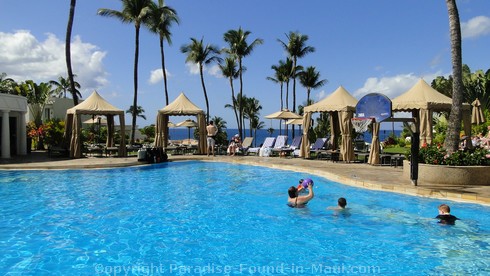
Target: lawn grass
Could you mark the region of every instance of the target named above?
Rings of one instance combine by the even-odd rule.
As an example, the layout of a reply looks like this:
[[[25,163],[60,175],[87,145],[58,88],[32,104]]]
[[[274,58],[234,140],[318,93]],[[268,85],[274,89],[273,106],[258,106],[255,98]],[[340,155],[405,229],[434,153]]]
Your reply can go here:
[[[410,147],[406,147],[394,146],[392,147],[388,147],[383,149],[383,153],[394,154],[405,154],[410,151]]]

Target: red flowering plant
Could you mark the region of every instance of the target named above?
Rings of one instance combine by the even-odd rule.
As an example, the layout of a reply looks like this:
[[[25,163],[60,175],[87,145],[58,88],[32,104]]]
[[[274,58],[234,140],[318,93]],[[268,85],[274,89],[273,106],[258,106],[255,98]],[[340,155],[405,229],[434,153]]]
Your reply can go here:
[[[32,138],[34,148],[40,150],[44,149],[44,145],[51,146],[55,146],[60,145],[63,141],[64,128],[65,126],[64,122],[57,119],[47,121],[43,124],[38,127],[32,121],[27,124],[27,133],[28,137]]]
[[[464,166],[472,166],[485,165],[486,159],[485,160],[486,151],[485,149],[478,147],[472,149],[460,150],[450,154],[439,144],[424,145],[420,148],[419,155],[419,163],[422,163],[436,165]]]
[[[36,125],[33,121],[32,121],[27,124],[27,133],[28,137],[32,138],[34,148],[39,149],[44,149],[43,140],[44,134],[44,130],[43,125],[37,126]]]
[[[445,164],[445,157],[447,153],[445,149],[444,149],[439,145],[429,145],[425,144],[420,148],[419,153],[419,163],[423,163],[437,165],[441,165]]]

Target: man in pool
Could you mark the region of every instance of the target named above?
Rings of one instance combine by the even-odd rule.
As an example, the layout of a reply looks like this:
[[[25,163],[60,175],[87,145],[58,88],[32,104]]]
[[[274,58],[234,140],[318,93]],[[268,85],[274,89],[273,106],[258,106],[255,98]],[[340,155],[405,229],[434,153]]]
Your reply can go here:
[[[299,191],[297,187],[293,186],[291,186],[288,190],[288,206],[292,207],[293,208],[302,208],[314,197],[313,186],[313,181],[310,179],[306,179],[302,181],[306,184],[308,191],[308,195],[300,196],[299,195]]]
[[[336,210],[347,210],[350,208],[346,208],[347,202],[345,198],[341,197],[338,200],[338,205],[336,206],[332,206],[327,208],[327,209]]]
[[[441,204],[438,208],[439,214],[436,218],[436,219],[440,219],[438,223],[442,224],[451,225],[455,225],[455,221],[460,219],[450,214],[450,208],[449,206],[445,204]]]

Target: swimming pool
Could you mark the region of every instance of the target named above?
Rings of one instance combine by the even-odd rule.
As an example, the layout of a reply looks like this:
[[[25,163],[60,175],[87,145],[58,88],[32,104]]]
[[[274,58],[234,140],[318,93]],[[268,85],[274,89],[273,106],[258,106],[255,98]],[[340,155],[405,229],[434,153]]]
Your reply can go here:
[[[449,202],[453,214],[461,218],[455,226],[438,225],[434,219],[441,201],[384,192],[370,191],[342,185],[314,176],[279,170],[235,164],[187,161],[132,168],[93,170],[53,171],[0,171],[0,273],[36,275],[56,272],[61,275],[90,275],[99,273],[113,275],[137,275],[160,274],[188,275],[205,274],[335,274],[367,273],[388,275],[405,274],[423,275],[430,274],[482,274],[490,272],[490,207],[477,205]],[[303,210],[286,207],[286,190],[304,176],[315,180],[315,198]],[[339,214],[325,208],[334,205],[339,196],[347,197],[350,214]]]

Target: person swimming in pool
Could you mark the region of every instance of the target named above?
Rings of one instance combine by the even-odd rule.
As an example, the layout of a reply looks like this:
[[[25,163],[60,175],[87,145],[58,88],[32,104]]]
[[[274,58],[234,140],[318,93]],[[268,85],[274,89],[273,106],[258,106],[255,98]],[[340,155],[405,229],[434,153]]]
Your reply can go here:
[[[347,205],[347,201],[344,197],[340,197],[338,200],[338,204],[337,206],[333,206],[327,207],[327,209],[334,210],[346,210],[351,209],[346,207]]]
[[[439,215],[435,218],[440,220],[437,222],[441,224],[451,225],[455,225],[455,221],[459,219],[453,215],[450,214],[450,208],[449,206],[445,204],[442,204],[438,207]]]
[[[347,207],[347,201],[344,197],[340,197],[338,200],[338,202],[337,206],[331,206],[326,208],[329,210],[334,210],[334,216],[339,216],[346,217],[344,218],[350,217],[350,208]]]
[[[312,180],[308,180],[307,185],[308,190],[308,194],[303,196],[299,196],[299,191],[297,187],[293,186],[291,186],[288,190],[288,206],[292,207],[293,208],[300,208],[305,207],[306,204],[314,197],[313,186],[313,182]]]

